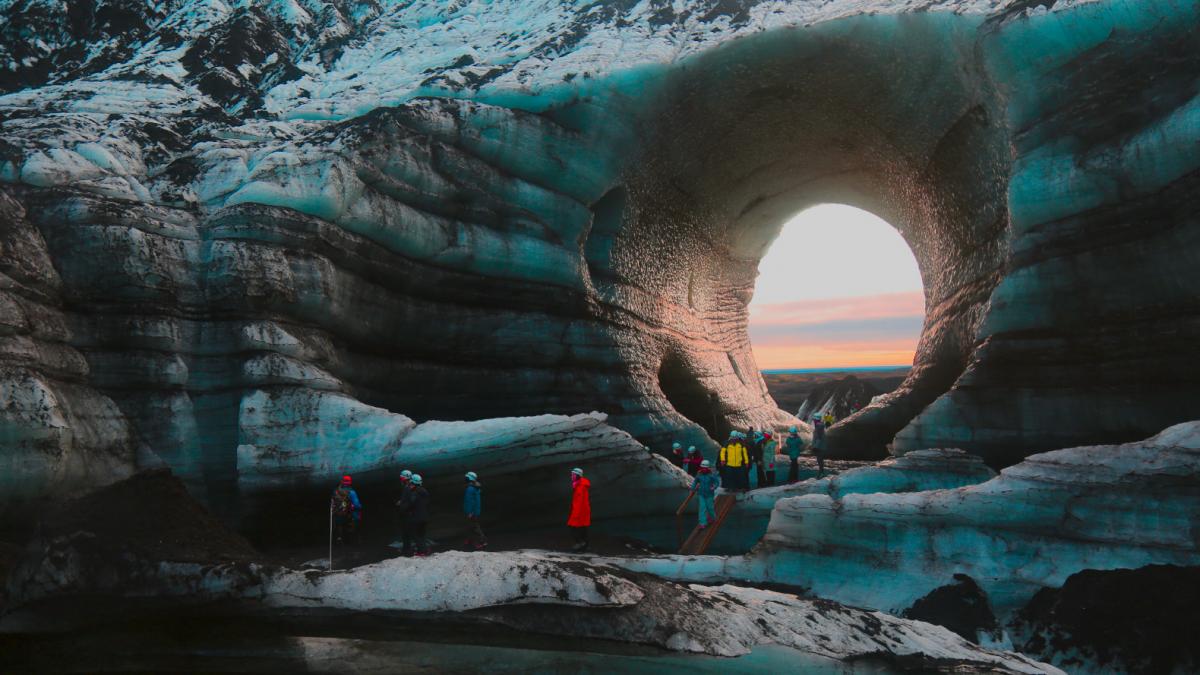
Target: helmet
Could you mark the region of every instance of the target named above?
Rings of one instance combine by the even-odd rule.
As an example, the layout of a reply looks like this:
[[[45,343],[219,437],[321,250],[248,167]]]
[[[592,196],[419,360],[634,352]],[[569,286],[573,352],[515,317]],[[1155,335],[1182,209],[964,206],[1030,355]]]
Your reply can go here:
[[[703,468],[708,468],[712,467],[710,461],[706,459],[702,461],[700,465],[702,469]]]
[[[465,475],[466,480],[471,481],[476,481],[478,477],[476,473],[472,471],[468,471]]]
[[[341,480],[341,485],[348,486],[352,484],[352,479],[350,475],[344,475]]]
[[[796,426],[792,426],[789,428],[789,432],[792,433],[797,433],[798,430]]]
[[[681,444],[679,442],[675,442],[671,445],[673,449],[679,449],[681,448]]]
[[[578,467],[573,469],[572,469],[571,473],[578,476],[582,477],[584,474],[583,469]]]
[[[411,477],[411,481],[413,485],[421,486],[423,482],[422,477],[418,474],[413,474]]]
[[[690,453],[696,452],[696,446],[692,445],[693,446],[689,446],[688,451]]]
[[[406,469],[401,472],[400,476],[403,479],[410,479],[413,475],[412,471]]]

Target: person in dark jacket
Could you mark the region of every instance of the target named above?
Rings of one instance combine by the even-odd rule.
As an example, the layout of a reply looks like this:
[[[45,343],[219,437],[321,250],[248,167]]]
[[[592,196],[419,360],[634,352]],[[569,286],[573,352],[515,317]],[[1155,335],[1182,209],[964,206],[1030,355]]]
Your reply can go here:
[[[804,444],[796,426],[792,426],[789,430],[789,434],[784,443],[786,453],[790,460],[790,464],[788,478],[788,483],[794,483],[798,481],[799,472],[798,467],[798,459],[803,451]]]
[[[404,532],[408,509],[412,490],[411,481],[412,471],[405,469],[400,473],[400,492],[399,497],[395,504],[397,511],[397,517],[398,529],[402,537]]]
[[[334,539],[337,543],[357,542],[357,532],[362,516],[362,504],[356,492],[352,486],[352,477],[345,474],[331,496],[330,507],[333,521]]]
[[[702,453],[694,446],[689,446],[687,453],[684,460],[686,470],[690,476],[695,476],[698,472],[704,459]]]
[[[818,477],[823,476],[824,470],[823,463],[824,457],[826,424],[820,415],[814,417],[813,424],[813,437],[811,447],[812,451],[818,462]]]
[[[673,442],[672,447],[672,461],[674,463],[682,468],[686,468],[686,458],[680,442]]]
[[[426,530],[429,517],[429,505],[430,497],[429,493],[423,486],[423,478],[418,474],[412,474],[410,482],[412,486],[403,536],[403,544],[402,555],[422,557],[428,555],[426,537]]]
[[[750,461],[753,466],[755,471],[756,483],[755,487],[760,488],[766,486],[766,480],[764,468],[764,436],[762,432],[755,432],[752,427],[748,439],[748,449],[750,457]]]
[[[477,550],[487,547],[487,541],[480,524],[481,510],[481,493],[482,487],[475,472],[467,472],[465,476],[466,486],[464,493],[464,513],[467,519],[467,532],[466,545]]]

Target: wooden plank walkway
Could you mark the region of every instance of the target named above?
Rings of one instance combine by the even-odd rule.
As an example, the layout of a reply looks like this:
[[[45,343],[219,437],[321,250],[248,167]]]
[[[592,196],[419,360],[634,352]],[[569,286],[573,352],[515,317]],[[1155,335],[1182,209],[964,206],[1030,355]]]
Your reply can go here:
[[[709,523],[707,528],[702,529],[697,525],[688,538],[681,546],[679,553],[686,555],[700,555],[706,551],[737,501],[734,494],[725,493],[717,495],[714,506],[716,517],[715,521]]]

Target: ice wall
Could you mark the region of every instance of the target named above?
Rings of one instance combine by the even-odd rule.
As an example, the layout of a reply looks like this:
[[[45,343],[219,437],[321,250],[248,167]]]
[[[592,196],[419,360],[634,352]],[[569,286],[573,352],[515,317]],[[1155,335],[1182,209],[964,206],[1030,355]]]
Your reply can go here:
[[[811,494],[777,501],[763,542],[747,556],[672,557],[616,561],[621,566],[674,578],[711,583],[734,580],[775,583],[807,589],[819,597],[899,613],[939,587],[955,583],[955,575],[967,575],[979,585],[1003,626],[1043,588],[1058,588],[1072,575],[1083,570],[1135,569],[1154,564],[1193,566],[1200,564],[1200,547],[1194,535],[1200,496],[1200,421],[1170,427],[1152,438],[1124,445],[1071,448],[1034,455],[985,482],[959,488],[905,493]]]
[[[676,437],[705,446],[732,426],[786,424],[758,376],[745,327],[756,264],[787,216],[809,204],[838,200],[873,210],[896,225],[913,247],[926,283],[928,316],[911,377],[897,392],[833,428],[830,443],[841,455],[873,456],[928,447],[962,447],[1000,465],[1051,447],[1136,438],[1197,414],[1197,222],[1194,202],[1197,8],[1184,2],[997,2],[665,3],[419,2],[377,7],[315,2],[226,5],[179,0],[123,15],[130,25],[114,26],[107,14],[71,24],[35,0],[5,0],[0,106],[3,233],[17,233],[37,255],[3,249],[3,386],[16,393],[0,419],[0,454],[14,477],[6,498],[88,487],[153,461],[171,465],[210,505],[233,508],[248,480],[239,450],[258,421],[289,439],[288,425],[326,424],[368,408],[416,421],[604,411],[614,425],[657,447]],[[260,401],[284,402],[264,414]]]

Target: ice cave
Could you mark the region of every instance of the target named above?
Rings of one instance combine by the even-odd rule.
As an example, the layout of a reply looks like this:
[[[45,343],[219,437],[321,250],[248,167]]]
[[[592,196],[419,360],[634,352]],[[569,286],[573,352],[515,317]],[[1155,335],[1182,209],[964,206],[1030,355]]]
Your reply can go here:
[[[1190,672],[1200,668],[1192,630],[1200,616],[1200,4],[1187,0],[0,0],[0,671],[627,672]],[[914,254],[924,287],[924,320],[911,369],[895,389],[827,429],[818,449],[830,471],[809,472],[814,428],[775,404],[751,347],[747,321],[760,259],[791,215],[828,202],[864,209],[894,226]],[[806,446],[804,480],[750,490],[718,489],[716,525],[700,530],[692,477],[670,456],[673,442],[721,464],[732,432],[752,428],[794,434]],[[392,545],[415,520],[406,468],[422,475],[429,529],[411,558]],[[334,508],[352,475],[361,530],[334,547]],[[590,513],[591,550],[569,550],[581,493]],[[465,521],[489,531],[489,549],[459,547]]]

